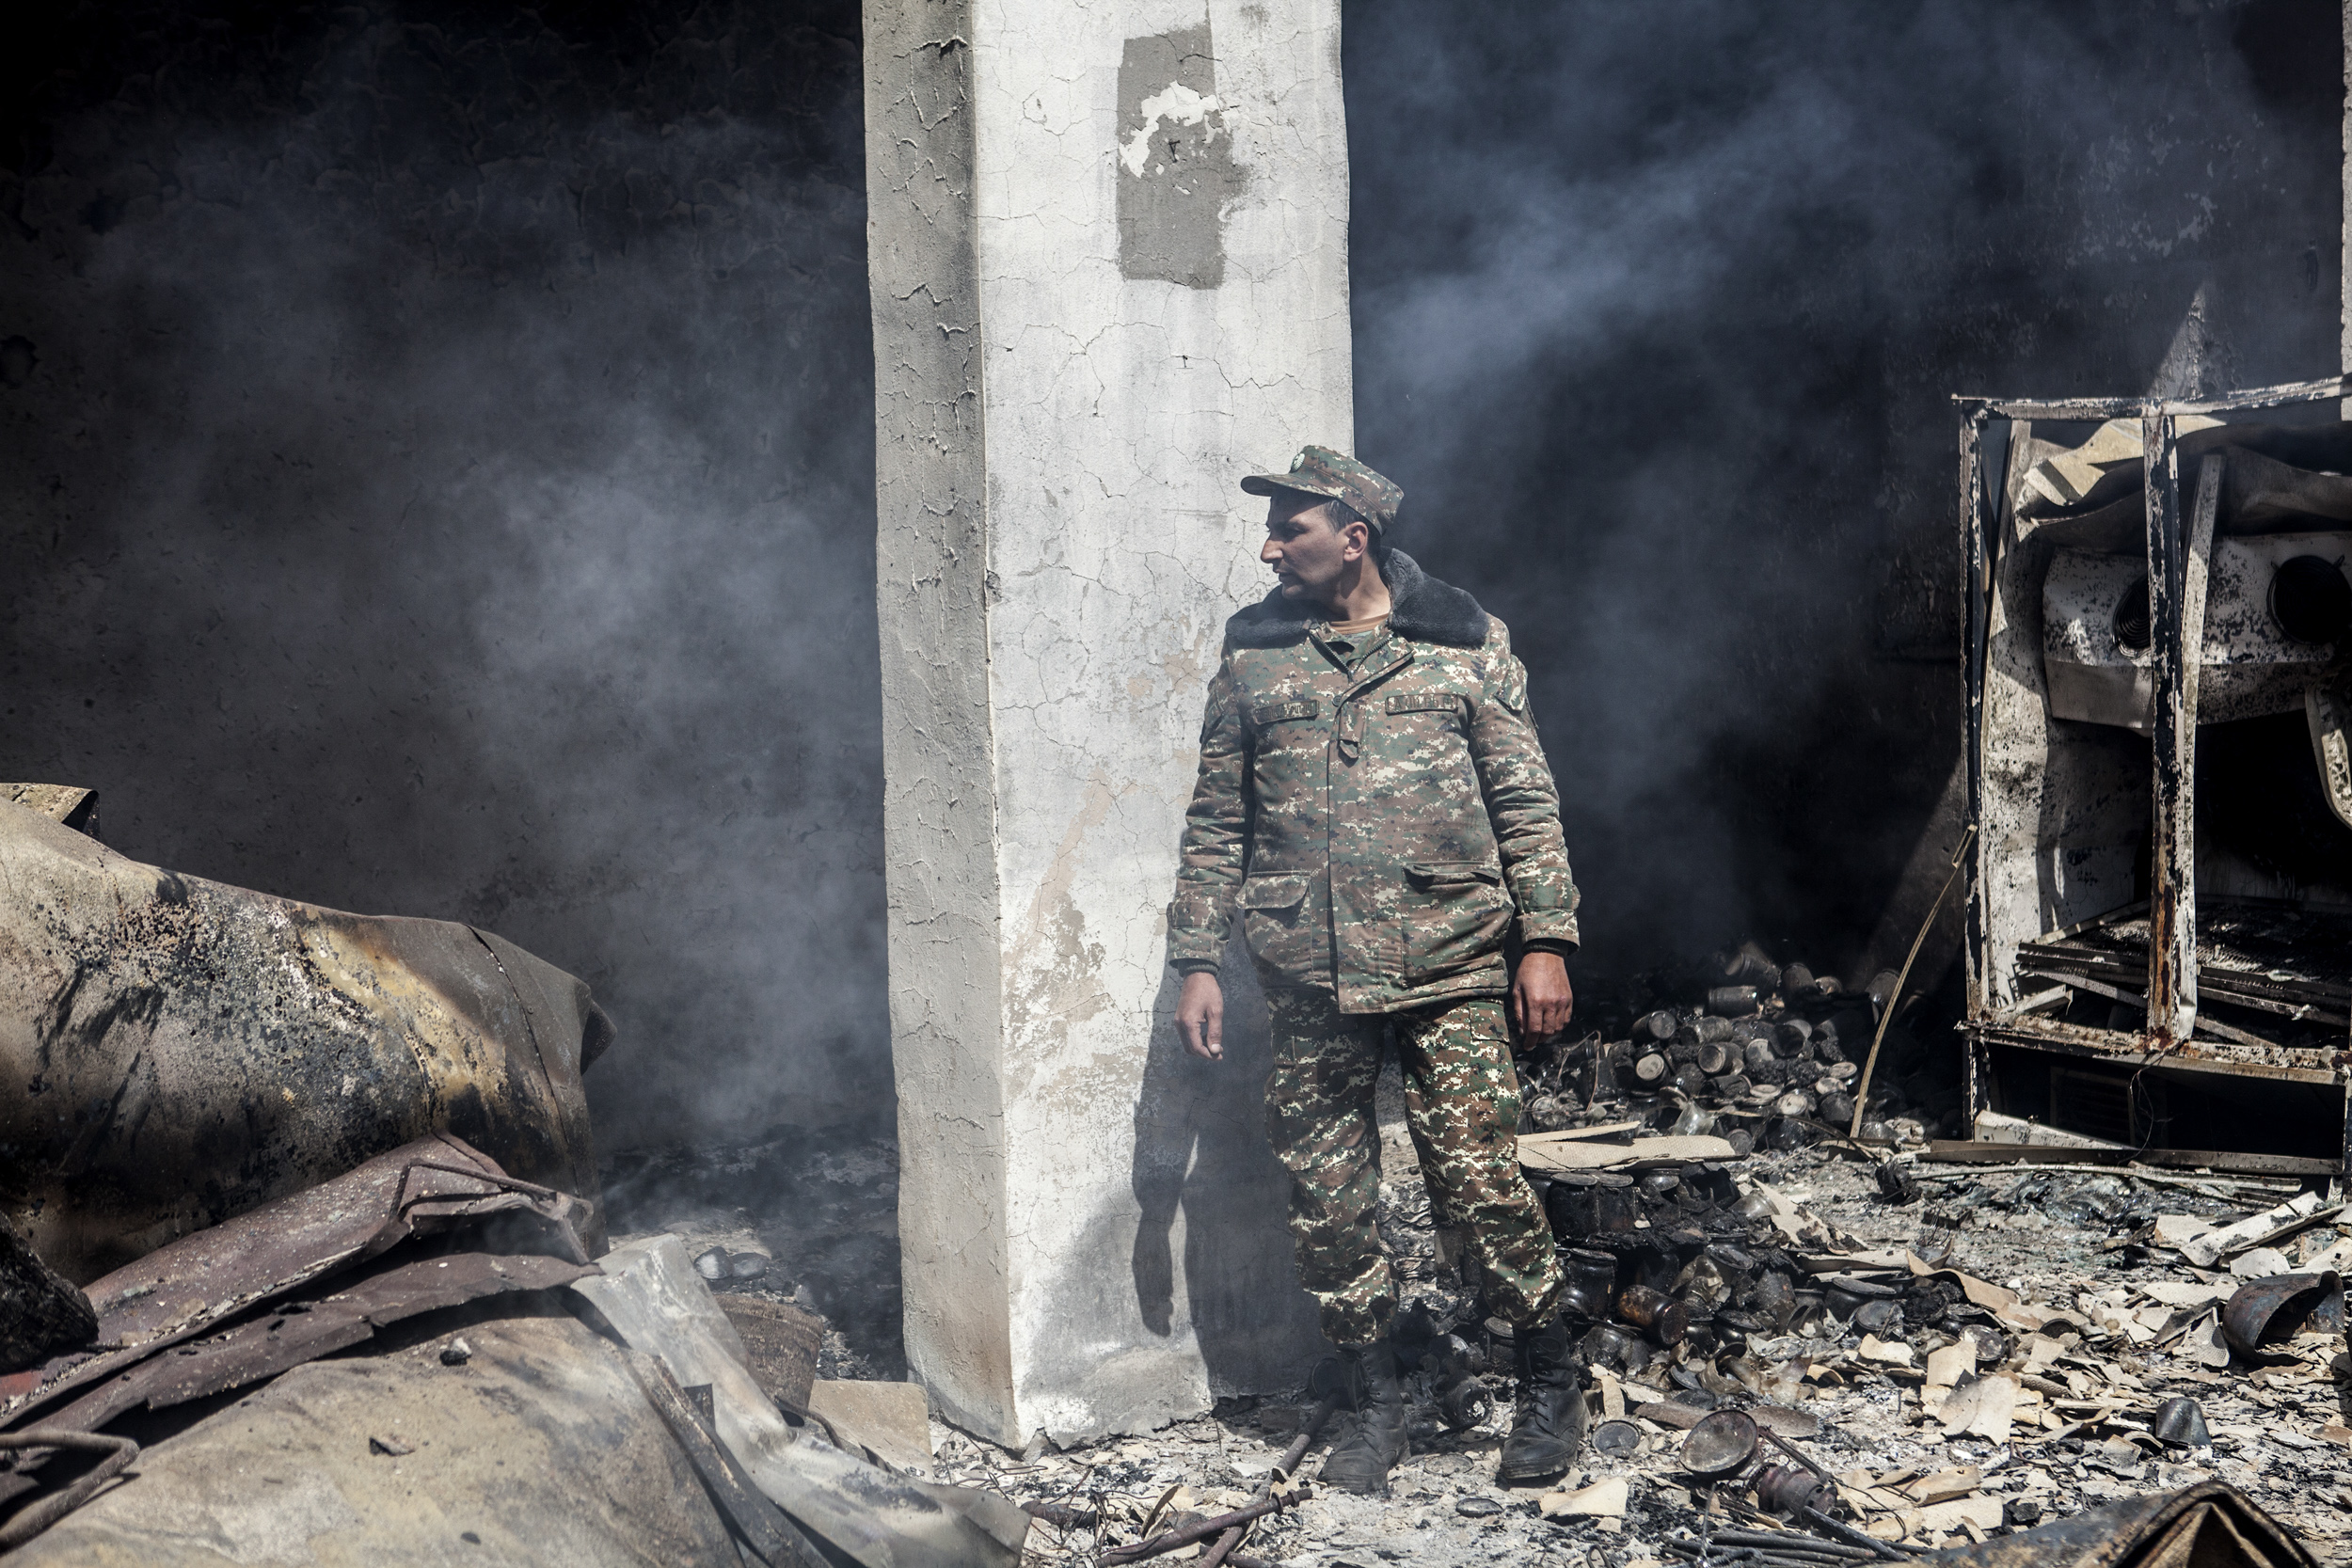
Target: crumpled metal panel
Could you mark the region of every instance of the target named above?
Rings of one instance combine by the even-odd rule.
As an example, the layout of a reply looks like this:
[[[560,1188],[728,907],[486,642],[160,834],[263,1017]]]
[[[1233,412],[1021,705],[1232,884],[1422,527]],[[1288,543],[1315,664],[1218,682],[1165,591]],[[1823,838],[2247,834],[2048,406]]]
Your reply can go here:
[[[416,1141],[313,1188],[270,1202],[204,1231],[181,1239],[92,1283],[87,1292],[98,1314],[97,1351],[63,1355],[33,1372],[0,1380],[0,1425],[14,1425],[65,1394],[116,1374],[237,1314],[382,1253],[410,1236],[500,1213],[538,1220],[535,1243],[571,1264],[586,1264],[586,1251],[569,1222],[583,1207],[566,1194],[518,1190],[493,1161],[453,1136],[439,1134]]]
[[[2316,1568],[2315,1560],[2305,1547],[2242,1492],[2223,1481],[2208,1481],[2180,1491],[2123,1499],[2033,1529],[1915,1560],[1940,1568]]]
[[[83,1283],[183,1236],[321,1181],[431,1132],[450,1132],[490,1155],[511,1174],[565,1191],[593,1194],[596,1184],[581,1074],[612,1033],[582,983],[493,935],[450,922],[353,915],[139,864],[23,805],[0,805],[0,1204],[60,1274]]]
[[[2221,1323],[2226,1340],[2240,1355],[2257,1364],[2294,1359],[2270,1349],[2308,1329],[2340,1335],[2344,1329],[2345,1304],[2343,1281],[2333,1271],[2271,1275],[2253,1280],[2234,1291],[2222,1311]]]
[[[715,1433],[750,1481],[797,1524],[865,1568],[1011,1568],[1020,1557],[1030,1519],[997,1493],[919,1482],[796,1433],[744,1365],[740,1338],[714,1301],[675,1234],[622,1243],[602,1258],[602,1271],[571,1286],[630,1348],[655,1356],[681,1386],[711,1387]]]
[[[313,1289],[221,1332],[183,1344],[172,1354],[154,1355],[127,1374],[105,1382],[40,1423],[43,1428],[92,1430],[138,1406],[160,1409],[246,1386],[371,1338],[376,1329],[413,1316],[495,1295],[556,1289],[597,1273],[596,1265],[542,1256],[461,1252],[443,1258],[416,1258],[332,1289]]]

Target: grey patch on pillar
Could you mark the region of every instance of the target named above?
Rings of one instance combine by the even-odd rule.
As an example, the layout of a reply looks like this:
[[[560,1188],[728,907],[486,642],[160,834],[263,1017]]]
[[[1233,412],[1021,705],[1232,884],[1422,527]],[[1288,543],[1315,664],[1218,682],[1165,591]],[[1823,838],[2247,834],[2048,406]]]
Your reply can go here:
[[[1223,214],[1244,182],[1225,124],[1225,108],[1216,96],[1210,27],[1206,25],[1126,40],[1119,72],[1118,223],[1121,274],[1129,279],[1160,279],[1197,289],[1216,289],[1224,280]]]

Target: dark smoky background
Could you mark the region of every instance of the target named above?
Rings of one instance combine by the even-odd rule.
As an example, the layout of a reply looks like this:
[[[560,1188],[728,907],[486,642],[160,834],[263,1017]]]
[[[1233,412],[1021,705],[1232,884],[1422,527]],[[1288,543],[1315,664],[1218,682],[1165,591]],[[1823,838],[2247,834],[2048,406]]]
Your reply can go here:
[[[871,368],[866,289],[858,13],[854,3],[278,5],[73,5],[18,29],[6,61],[0,500],[0,775],[98,786],[108,840],[133,857],[341,908],[465,919],[585,976],[619,1024],[620,1042],[588,1080],[601,1142],[618,1147],[702,1128],[864,1117],[889,1125],[872,562]]]
[[[1837,0],[1799,8],[1678,0],[1444,7],[1362,0],[1345,8],[1358,431],[1360,451],[1406,488],[1398,544],[1511,623],[1564,798],[1569,845],[1586,897],[1584,970],[1608,973],[1750,938],[1838,974],[1899,961],[1919,913],[1877,931],[1960,753],[1955,392],[2060,395],[2261,385],[2334,374],[2337,363],[2343,15],[2328,0],[2167,4]]]
[[[788,1122],[890,1125],[873,586],[872,376],[865,276],[858,8],[850,3],[181,4],[65,5],[14,35],[0,77],[0,776],[96,785],[117,847],[182,870],[345,908],[474,921],[588,978],[621,1029],[589,1086],[608,1148]],[[1952,390],[2131,393],[2155,379],[2244,385],[2328,373],[2337,358],[2341,13],[2324,0],[2240,4],[1404,4],[1344,6],[1359,450],[1408,490],[1400,544],[1506,617],[1529,663],[1587,901],[1588,971],[1756,936],[1846,970],[1861,957],[1958,753]]]

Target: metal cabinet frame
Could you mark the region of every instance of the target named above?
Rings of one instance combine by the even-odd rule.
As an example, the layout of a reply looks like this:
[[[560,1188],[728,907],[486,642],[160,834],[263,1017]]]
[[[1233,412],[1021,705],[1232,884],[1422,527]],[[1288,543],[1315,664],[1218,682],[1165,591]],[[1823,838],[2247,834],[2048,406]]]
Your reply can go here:
[[[1968,824],[1975,830],[1966,860],[1966,1109],[1971,1127],[1986,1105],[1989,1046],[2010,1045],[2125,1068],[2149,1067],[2345,1087],[2352,1051],[2339,1050],[2325,1063],[2307,1062],[2309,1052],[2227,1050],[2195,1038],[2199,995],[2194,840],[2199,658],[2186,653],[2202,645],[2206,571],[2215,532],[2223,462],[2205,461],[2197,496],[2184,514],[2177,422],[2184,415],[2222,415],[2340,400],[2352,394],[2352,376],[2238,392],[2208,400],[1958,398],[1961,542],[1965,568],[1964,712]],[[1986,705],[1995,593],[2033,420],[2102,421],[2137,417],[2141,424],[2146,557],[2150,591],[2153,687],[2146,1034],[2138,1037],[2042,1019],[2000,1003],[1988,987],[1988,976],[2000,961],[1989,929],[1987,893],[2013,844],[1984,828],[1988,764]],[[2218,1150],[2161,1151],[2217,1168],[2342,1178],[2352,1160],[2352,1094],[2348,1094],[2343,1152],[2333,1162]],[[1987,482],[1996,468],[2003,479],[1997,495]]]

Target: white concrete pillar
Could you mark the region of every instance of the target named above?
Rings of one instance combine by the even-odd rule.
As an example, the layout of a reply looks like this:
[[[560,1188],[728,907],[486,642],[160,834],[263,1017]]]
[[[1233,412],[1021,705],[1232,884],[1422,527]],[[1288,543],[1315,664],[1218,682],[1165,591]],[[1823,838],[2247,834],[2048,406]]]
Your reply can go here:
[[[1295,1382],[1316,1343],[1282,1233],[1283,1185],[1262,1143],[1263,1007],[1245,984],[1228,988],[1243,1037],[1223,1068],[1191,1062],[1173,1044],[1163,929],[1204,692],[1229,613],[1263,594],[1262,514],[1235,486],[1309,441],[1352,445],[1344,150],[1337,1],[867,0],[865,16],[871,277],[877,362],[879,526],[892,1019],[901,1131],[901,1219],[909,1357],[944,1414],[998,1441],[1141,1429],[1203,1408],[1214,1392]]]

